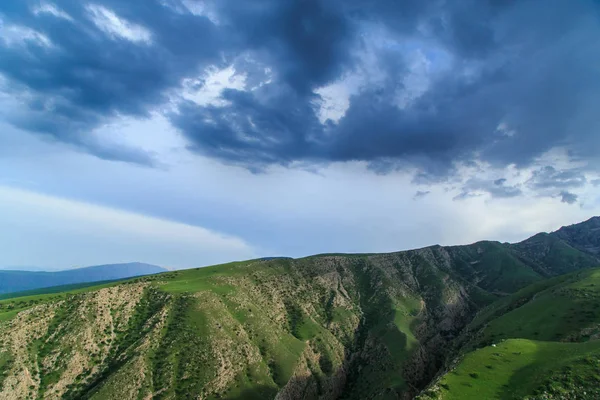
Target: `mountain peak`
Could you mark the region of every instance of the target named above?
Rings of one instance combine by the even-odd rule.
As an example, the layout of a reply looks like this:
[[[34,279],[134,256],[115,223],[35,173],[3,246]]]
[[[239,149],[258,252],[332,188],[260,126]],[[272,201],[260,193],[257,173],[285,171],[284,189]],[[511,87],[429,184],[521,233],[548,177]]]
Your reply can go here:
[[[555,232],[552,233],[552,235],[564,241],[573,247],[586,253],[591,254],[600,259],[600,217],[594,216],[586,221],[568,226],[564,226]]]
[[[600,216],[593,216],[587,220],[577,223],[561,227],[558,231],[565,229],[571,229],[579,227],[585,228],[594,227],[600,227]]]

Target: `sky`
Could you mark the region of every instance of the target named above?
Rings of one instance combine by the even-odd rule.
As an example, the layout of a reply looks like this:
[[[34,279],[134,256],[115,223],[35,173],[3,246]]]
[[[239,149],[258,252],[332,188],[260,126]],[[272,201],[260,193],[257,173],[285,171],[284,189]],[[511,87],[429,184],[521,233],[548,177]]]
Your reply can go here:
[[[600,20],[600,3],[590,0],[433,0],[373,1],[343,0],[126,0],[5,0],[0,3],[0,267],[32,267],[54,269],[137,260],[180,269],[265,256],[300,256],[328,252],[387,252],[433,245],[465,244],[484,239],[513,242],[600,214]]]

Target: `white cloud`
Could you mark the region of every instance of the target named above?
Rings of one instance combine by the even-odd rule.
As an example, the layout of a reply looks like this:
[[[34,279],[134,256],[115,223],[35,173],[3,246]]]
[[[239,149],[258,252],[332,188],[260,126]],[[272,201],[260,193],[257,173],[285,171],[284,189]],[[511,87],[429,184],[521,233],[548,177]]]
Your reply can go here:
[[[210,21],[217,25],[219,24],[219,20],[215,12],[211,10],[205,1],[201,0],[182,0],[182,3],[187,10],[194,15],[207,17]]]
[[[222,69],[214,67],[209,67],[200,78],[185,78],[182,83],[183,88],[182,97],[192,101],[201,106],[213,105],[216,106],[224,106],[228,104],[221,96],[222,91],[227,88],[239,90],[246,90],[246,76],[242,74],[237,74],[234,66],[229,66]]]
[[[124,39],[135,43],[148,44],[152,43],[152,34],[148,29],[140,25],[131,22],[118,16],[112,11],[102,6],[91,4],[86,7],[91,19],[96,26],[105,33],[114,39]]]
[[[216,12],[214,11],[206,1],[202,0],[158,0],[160,4],[178,13],[183,14],[189,13],[193,15],[208,18],[213,24],[218,25],[220,22]]]
[[[32,8],[32,12],[36,15],[44,14],[48,14],[58,18],[64,19],[72,22],[73,18],[67,13],[61,9],[56,6],[54,3],[43,2]]]
[[[3,264],[61,267],[76,265],[133,261],[145,261],[173,267],[192,267],[254,257],[255,253],[251,246],[239,238],[220,234],[204,228],[77,201],[69,200],[0,185],[0,217],[3,227],[0,231],[0,249]]]
[[[97,144],[103,143],[107,146],[128,148],[146,152],[151,155],[156,156],[159,165],[164,166],[178,161],[183,154],[189,153],[185,149],[187,142],[170,124],[166,117],[159,113],[153,113],[150,118],[139,119],[132,117],[119,117],[113,118],[105,124],[89,132],[87,136]]]
[[[509,137],[511,137],[517,134],[516,130],[511,128],[507,123],[503,122],[502,122],[496,127],[496,132],[502,135]]]
[[[321,96],[318,113],[319,121],[324,124],[327,120],[337,123],[344,116],[350,105],[350,97],[360,92],[361,88],[381,86],[390,82],[397,81],[401,84],[395,95],[396,105],[401,109],[408,107],[429,89],[432,79],[450,68],[452,60],[450,54],[440,47],[432,43],[410,39],[397,40],[389,38],[389,32],[382,28],[368,25],[364,29],[364,44],[352,54],[359,61],[355,66],[353,71],[347,74],[341,79],[317,89],[315,93]],[[391,76],[382,61],[381,53],[398,53],[393,55],[405,61],[407,69],[397,76]]]
[[[538,202],[542,198],[557,199],[561,189],[551,186],[546,188],[531,186],[531,180],[536,172],[547,166],[551,166],[557,171],[574,171],[578,170],[585,171],[586,162],[581,160],[573,160],[566,149],[556,147],[537,157],[528,167],[518,167],[512,164],[502,168],[481,161],[465,165],[459,166],[457,176],[452,183],[453,187],[449,187],[448,192],[460,197],[465,193],[476,196],[481,196],[483,201],[492,201],[490,192],[484,188],[471,188],[467,183],[473,177],[479,182],[490,184],[497,180],[504,180],[500,185],[505,187],[519,189],[523,194],[517,198],[524,203],[528,198]],[[569,187],[568,190],[578,196],[580,206],[585,205],[585,209],[595,209],[600,205],[597,200],[600,190],[592,185],[583,185],[579,187]],[[586,181],[591,182],[599,175],[588,172],[586,176]],[[500,124],[498,129],[510,130],[509,126],[505,124]],[[460,191],[466,185],[467,192]]]
[[[371,85],[377,85],[382,82],[383,74],[374,70],[368,71],[372,68],[377,68],[373,63],[371,58],[367,53],[360,56],[362,63],[357,69],[351,73],[347,74],[341,79],[322,87],[316,89],[314,93],[321,96],[321,101],[319,105],[318,116],[321,123],[325,123],[328,120],[337,124],[340,119],[344,117],[350,105],[350,98],[359,92],[361,88]]]
[[[3,43],[6,47],[21,46],[25,46],[28,44],[34,44],[39,46],[49,48],[54,46],[51,41],[45,34],[28,27],[20,25],[6,24],[0,17],[0,43]]]
[[[346,81],[339,81],[315,90],[315,93],[321,96],[322,101],[320,105],[318,117],[321,123],[325,123],[328,119],[336,123],[345,115],[345,114],[350,105],[350,96],[352,92],[352,89]]]

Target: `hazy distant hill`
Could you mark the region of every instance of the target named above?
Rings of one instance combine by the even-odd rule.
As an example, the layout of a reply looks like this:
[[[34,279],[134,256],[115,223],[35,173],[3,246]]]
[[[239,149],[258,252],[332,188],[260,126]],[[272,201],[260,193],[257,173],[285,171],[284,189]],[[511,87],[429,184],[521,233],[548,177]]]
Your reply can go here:
[[[68,268],[56,269],[44,267],[34,266],[21,266],[1,265],[0,267],[0,271],[10,270],[15,271],[22,271],[45,272],[56,272],[69,269],[76,269],[74,268]]]
[[[122,279],[135,276],[153,274],[167,271],[163,268],[155,265],[133,262],[135,263],[113,264],[101,265],[69,270],[54,272],[25,271],[5,270],[0,271],[0,293],[9,293],[54,286],[90,282]]]

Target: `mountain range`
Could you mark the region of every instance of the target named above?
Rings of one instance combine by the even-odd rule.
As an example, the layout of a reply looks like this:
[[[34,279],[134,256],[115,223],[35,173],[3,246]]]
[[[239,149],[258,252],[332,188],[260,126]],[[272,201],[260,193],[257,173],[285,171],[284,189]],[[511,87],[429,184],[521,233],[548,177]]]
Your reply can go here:
[[[156,265],[134,262],[133,263],[111,264],[101,265],[53,272],[39,271],[0,270],[0,294],[24,291],[62,285],[68,285],[99,281],[124,279],[135,276],[154,274],[167,271],[165,269]]]
[[[43,293],[0,301],[0,398],[13,399],[395,399],[514,399],[600,398],[600,268],[600,218],[596,218],[549,233],[542,233],[516,244],[485,241],[463,246],[437,246],[386,254],[324,254],[299,259],[281,258],[252,260],[190,270],[174,271],[77,289]]]

